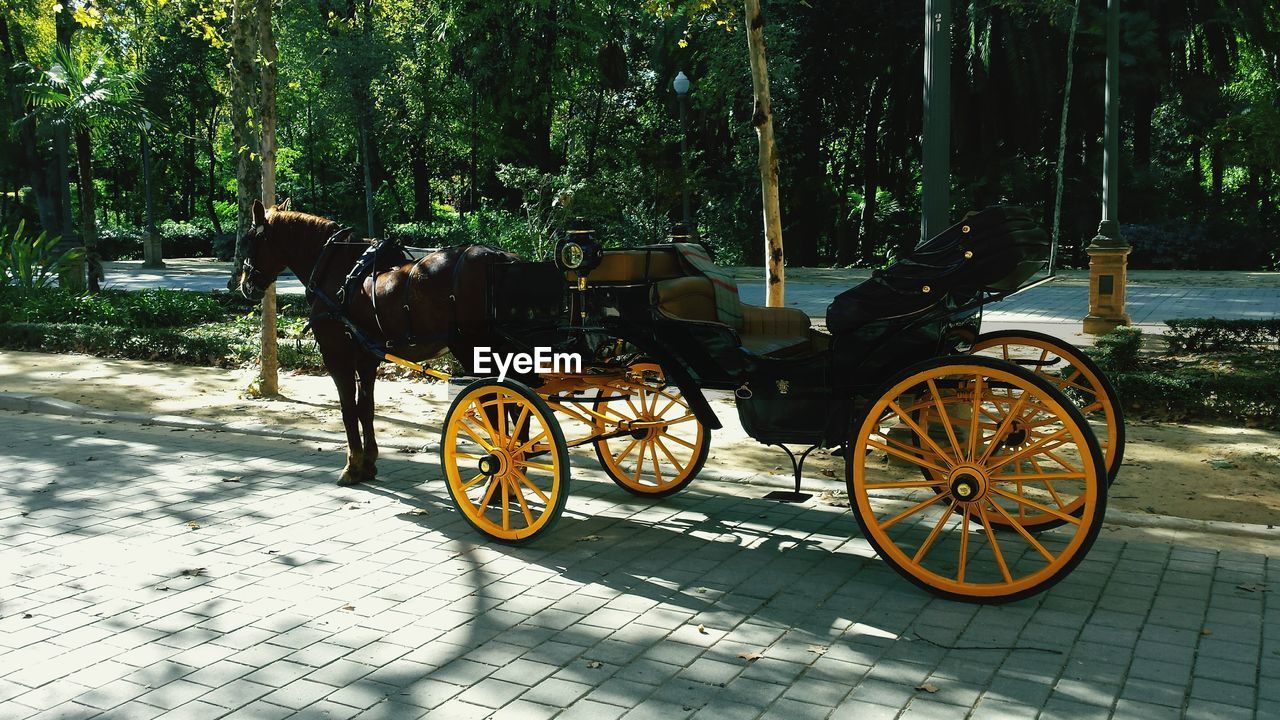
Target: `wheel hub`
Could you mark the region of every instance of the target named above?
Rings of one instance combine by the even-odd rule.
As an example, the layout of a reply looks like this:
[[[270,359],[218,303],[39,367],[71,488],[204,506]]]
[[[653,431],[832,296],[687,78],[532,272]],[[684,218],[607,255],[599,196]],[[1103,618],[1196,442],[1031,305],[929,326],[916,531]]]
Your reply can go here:
[[[980,469],[972,467],[960,467],[955,470],[948,479],[948,485],[950,493],[957,501],[964,503],[978,502],[986,496],[988,488],[988,482],[984,474]]]
[[[487,476],[491,477],[499,474],[503,471],[505,464],[503,457],[499,454],[495,453],[491,453],[480,458],[478,462],[478,468],[480,472]]]

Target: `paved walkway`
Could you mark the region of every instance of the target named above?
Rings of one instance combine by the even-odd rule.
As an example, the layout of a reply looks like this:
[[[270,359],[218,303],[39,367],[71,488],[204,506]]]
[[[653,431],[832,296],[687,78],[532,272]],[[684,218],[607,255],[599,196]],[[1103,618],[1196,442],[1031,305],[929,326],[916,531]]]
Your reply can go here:
[[[0,488],[0,715],[4,718],[526,718],[1027,718],[1243,718],[1280,716],[1280,594],[1280,558],[1127,540],[1106,531],[1077,571],[1046,594],[1006,606],[981,607],[932,599],[876,560],[846,509],[816,504],[799,507],[763,501],[761,485],[707,478],[658,503],[623,494],[582,456],[574,455],[574,487],[565,516],[550,535],[523,549],[486,545],[447,504],[435,454],[386,453],[379,483],[343,489],[332,484],[342,453],[315,444],[0,412],[0,462],[17,469]],[[712,460],[705,474],[734,476],[725,459]]]
[[[1280,316],[1280,273],[1186,273],[1185,287],[1166,271],[1134,271],[1128,291],[1128,308],[1134,323],[1148,332],[1163,333],[1165,320],[1185,317],[1268,318]],[[1087,313],[1087,275],[1073,270],[1062,278],[988,306],[983,322],[988,330],[1009,327],[1036,328],[1077,342],[1089,340],[1079,335],[1081,320]],[[137,262],[106,263],[107,286],[129,289],[168,287],[198,290],[224,290],[230,264],[198,259],[169,260],[170,268],[163,271],[144,271]],[[870,276],[869,270],[800,270],[787,286],[787,305],[800,308],[814,318],[825,317],[827,306],[836,295]],[[739,279],[742,300],[755,304],[764,304],[764,284],[760,281]],[[302,293],[301,284],[289,274],[278,283],[280,293]]]

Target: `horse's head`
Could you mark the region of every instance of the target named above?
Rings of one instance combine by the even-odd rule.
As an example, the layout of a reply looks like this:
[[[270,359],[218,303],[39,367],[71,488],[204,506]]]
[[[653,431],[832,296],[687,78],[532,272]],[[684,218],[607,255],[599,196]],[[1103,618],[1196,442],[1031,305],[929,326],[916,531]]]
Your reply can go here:
[[[244,251],[238,289],[244,297],[255,302],[261,300],[267,289],[285,268],[287,263],[280,242],[273,242],[271,235],[271,216],[277,211],[288,210],[289,200],[285,199],[280,205],[267,209],[260,200],[254,200],[252,207],[252,221],[253,225],[244,238]]]

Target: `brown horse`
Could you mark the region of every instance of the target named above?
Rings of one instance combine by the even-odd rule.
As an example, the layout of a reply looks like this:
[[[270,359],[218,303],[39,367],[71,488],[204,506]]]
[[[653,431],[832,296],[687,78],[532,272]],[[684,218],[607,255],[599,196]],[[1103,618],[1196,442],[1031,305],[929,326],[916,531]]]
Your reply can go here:
[[[311,301],[310,323],[326,368],[337,387],[348,446],[347,461],[338,482],[344,486],[375,478],[377,453],[373,424],[375,373],[385,350],[415,363],[433,359],[450,350],[465,366],[470,363],[475,345],[487,343],[486,279],[488,265],[518,258],[513,254],[480,245],[461,245],[438,250],[412,263],[398,248],[377,260],[372,272],[350,293],[339,299],[348,274],[371,244],[368,240],[345,240],[338,222],[278,207],[268,209],[255,200],[252,211],[253,227],[245,239],[245,256],[239,277],[239,290],[246,298],[256,301],[283,270],[288,269],[306,285]]]

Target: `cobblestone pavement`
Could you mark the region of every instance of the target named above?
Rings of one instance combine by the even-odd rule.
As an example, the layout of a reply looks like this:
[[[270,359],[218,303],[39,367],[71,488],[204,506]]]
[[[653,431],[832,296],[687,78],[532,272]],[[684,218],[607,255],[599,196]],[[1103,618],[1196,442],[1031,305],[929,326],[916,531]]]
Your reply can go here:
[[[1280,602],[1278,558],[1102,537],[1079,569],[1048,593],[1007,606],[981,607],[932,599],[875,559],[846,509],[814,503],[799,507],[761,500],[765,487],[736,480],[722,457],[688,490],[659,502],[641,502],[613,486],[586,456],[575,456],[574,486],[566,514],[550,534],[521,549],[485,544],[446,503],[435,454],[385,453],[378,483],[343,489],[333,484],[342,453],[309,443],[0,412],[0,457],[9,468],[0,501],[0,718],[517,718],[1034,718],[1239,718],[1280,716]]]

